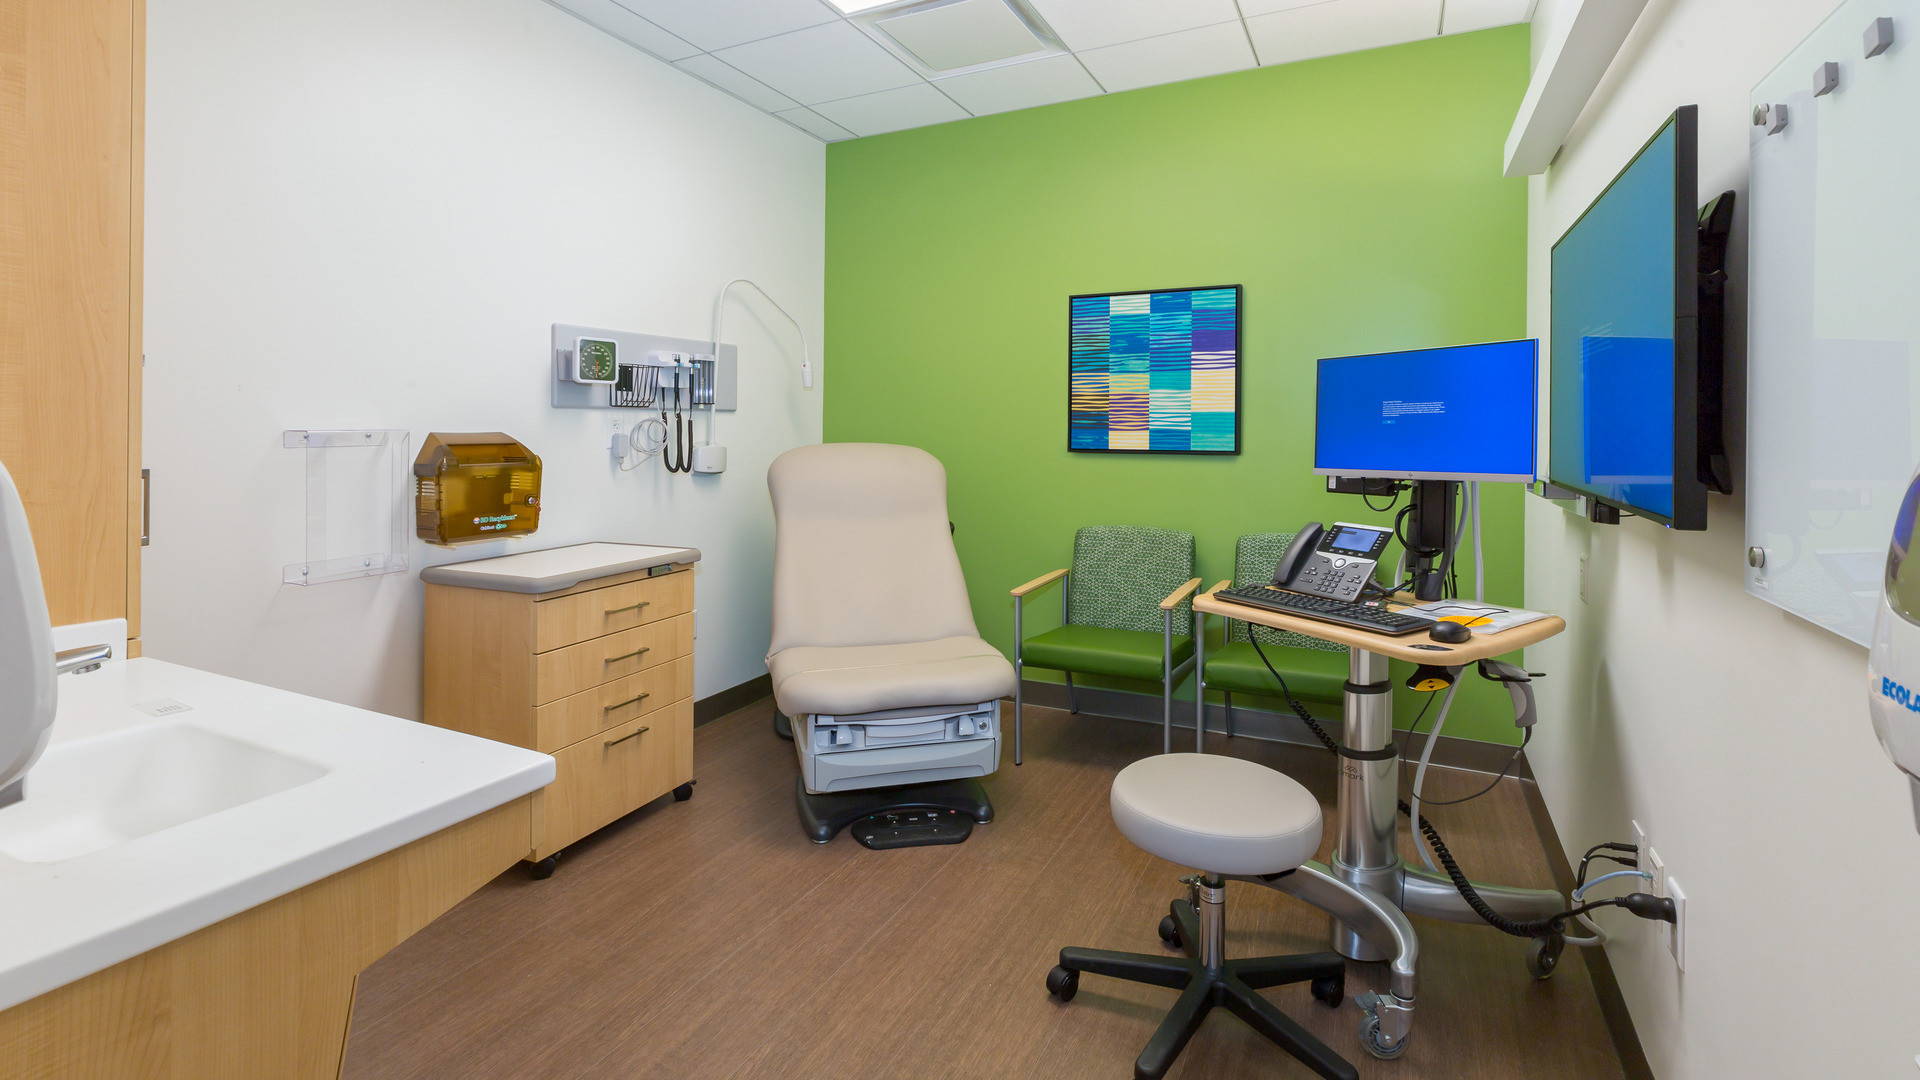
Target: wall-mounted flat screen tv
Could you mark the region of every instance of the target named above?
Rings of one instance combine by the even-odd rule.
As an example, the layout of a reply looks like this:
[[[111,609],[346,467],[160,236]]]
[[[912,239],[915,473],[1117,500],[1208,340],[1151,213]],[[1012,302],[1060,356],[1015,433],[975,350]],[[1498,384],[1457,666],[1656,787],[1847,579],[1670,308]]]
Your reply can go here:
[[[1705,529],[1708,490],[1730,490],[1720,428],[1721,326],[1725,239],[1731,215],[1731,192],[1697,211],[1696,106],[1678,108],[1553,247],[1551,257],[1548,479],[1603,506],[1681,529]]]

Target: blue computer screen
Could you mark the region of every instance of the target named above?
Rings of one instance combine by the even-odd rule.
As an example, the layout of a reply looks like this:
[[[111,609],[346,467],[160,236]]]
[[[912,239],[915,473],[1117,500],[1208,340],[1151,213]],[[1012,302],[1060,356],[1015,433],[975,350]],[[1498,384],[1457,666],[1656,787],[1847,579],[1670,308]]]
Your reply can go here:
[[[1392,478],[1532,480],[1535,475],[1537,345],[1533,340],[1516,341],[1320,360],[1318,364],[1314,469],[1322,474]]]
[[[1675,257],[1677,129],[1669,123],[1553,248],[1551,262],[1550,405],[1549,478],[1558,484],[1664,517],[1674,516]]]

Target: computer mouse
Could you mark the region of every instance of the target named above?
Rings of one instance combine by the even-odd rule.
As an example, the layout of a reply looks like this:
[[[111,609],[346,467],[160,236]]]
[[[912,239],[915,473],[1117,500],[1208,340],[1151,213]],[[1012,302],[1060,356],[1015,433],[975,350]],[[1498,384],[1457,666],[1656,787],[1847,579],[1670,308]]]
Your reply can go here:
[[[1471,640],[1471,630],[1460,622],[1442,620],[1436,622],[1429,632],[1430,640],[1451,644],[1460,644]]]

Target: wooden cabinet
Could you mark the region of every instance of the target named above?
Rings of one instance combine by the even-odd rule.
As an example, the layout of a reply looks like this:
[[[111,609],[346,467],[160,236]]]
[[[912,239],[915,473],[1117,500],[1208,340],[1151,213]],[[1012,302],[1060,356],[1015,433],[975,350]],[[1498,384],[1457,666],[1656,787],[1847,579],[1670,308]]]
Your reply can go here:
[[[426,589],[425,720],[435,725],[550,753],[557,760],[557,780],[530,800],[532,846],[526,857],[536,862],[671,790],[681,799],[691,794],[694,673],[693,663],[694,574],[690,563],[673,563],[590,578],[547,592],[501,591],[499,572],[461,576],[461,570],[507,563],[510,558],[431,568]],[[488,581],[489,585],[434,583],[438,580]]]
[[[18,485],[31,527],[54,625],[126,617],[130,638],[139,635],[139,558],[143,507],[140,450],[144,58],[144,0],[0,0],[0,316],[0,458]]]

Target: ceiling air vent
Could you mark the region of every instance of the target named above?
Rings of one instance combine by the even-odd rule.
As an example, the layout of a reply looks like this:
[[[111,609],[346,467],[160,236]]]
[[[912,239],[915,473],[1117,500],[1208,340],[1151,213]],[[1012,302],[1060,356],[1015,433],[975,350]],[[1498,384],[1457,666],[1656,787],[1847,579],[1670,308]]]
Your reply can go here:
[[[1015,0],[937,0],[933,2],[890,8],[856,18],[876,39],[929,76],[946,75],[1064,52],[1063,47],[1036,15]]]

